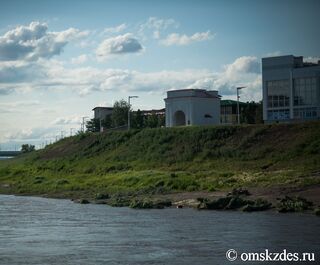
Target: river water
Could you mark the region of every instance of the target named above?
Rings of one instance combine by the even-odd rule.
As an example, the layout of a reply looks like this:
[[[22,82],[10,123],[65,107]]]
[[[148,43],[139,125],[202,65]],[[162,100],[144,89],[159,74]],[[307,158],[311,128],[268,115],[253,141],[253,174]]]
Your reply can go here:
[[[206,264],[217,265],[242,263],[226,261],[225,252],[231,248],[241,252],[255,252],[266,249],[273,251],[280,252],[284,249],[293,252],[319,252],[320,248],[320,218],[312,215],[280,214],[271,212],[253,213],[206,211],[198,211],[191,209],[137,210],[126,208],[114,208],[104,205],[87,205],[75,204],[68,200],[49,199],[33,197],[21,197],[5,195],[0,195],[0,265],[24,264],[54,265],[71,264],[81,264],[85,265],[96,264],[179,264],[187,265]]]

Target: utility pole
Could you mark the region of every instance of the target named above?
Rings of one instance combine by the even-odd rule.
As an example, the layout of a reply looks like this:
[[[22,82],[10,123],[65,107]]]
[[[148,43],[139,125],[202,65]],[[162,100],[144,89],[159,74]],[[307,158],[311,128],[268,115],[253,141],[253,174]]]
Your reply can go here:
[[[133,98],[138,98],[138,96],[129,96],[128,99],[128,106],[129,104],[128,108],[129,106],[128,111],[128,130],[130,130],[130,107],[131,107],[130,103],[130,99]]]
[[[73,130],[76,128],[70,128],[70,136],[74,135],[73,134]]]
[[[82,118],[81,131],[84,132],[85,124],[85,119],[90,118],[86,116],[83,116]]]
[[[240,89],[245,88],[244,86],[242,87],[238,87],[236,88],[237,92],[237,121],[239,125],[240,123],[240,114],[239,101],[240,97],[239,94],[239,90],[242,90]]]

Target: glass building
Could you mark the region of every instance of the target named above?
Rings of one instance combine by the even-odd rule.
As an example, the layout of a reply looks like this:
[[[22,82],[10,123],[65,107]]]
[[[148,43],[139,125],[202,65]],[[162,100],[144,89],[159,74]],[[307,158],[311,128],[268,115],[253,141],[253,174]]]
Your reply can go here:
[[[263,106],[263,117],[265,122],[278,122],[320,119],[320,63],[308,63],[303,61],[303,57],[296,57],[292,55],[284,56],[262,58]]]

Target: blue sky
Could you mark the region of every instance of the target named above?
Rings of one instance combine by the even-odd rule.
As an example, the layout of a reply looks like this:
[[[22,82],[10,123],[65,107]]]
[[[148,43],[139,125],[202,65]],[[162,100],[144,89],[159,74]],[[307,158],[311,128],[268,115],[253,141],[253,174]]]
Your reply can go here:
[[[0,113],[1,117],[0,140],[2,149],[11,148],[25,142],[35,143],[50,142],[63,130],[68,135],[70,128],[78,129],[81,116],[91,116],[93,106],[111,106],[114,101],[132,95],[139,95],[133,105],[134,109],[164,108],[165,91],[172,89],[195,88],[217,89],[224,98],[235,98],[235,86],[246,85],[241,96],[242,100],[261,100],[261,80],[260,65],[261,57],[289,54],[302,55],[314,62],[320,55],[319,40],[320,36],[319,21],[320,1],[302,1],[243,1],[92,1],[7,1],[1,0],[0,19]]]

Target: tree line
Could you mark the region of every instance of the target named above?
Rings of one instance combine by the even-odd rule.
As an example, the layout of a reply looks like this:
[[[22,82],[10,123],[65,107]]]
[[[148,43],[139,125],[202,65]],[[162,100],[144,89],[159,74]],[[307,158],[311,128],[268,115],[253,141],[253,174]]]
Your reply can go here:
[[[92,132],[99,132],[101,126],[105,129],[117,128],[129,125],[128,124],[128,111],[130,110],[131,114],[130,119],[131,128],[136,129],[149,128],[153,128],[165,126],[165,119],[164,115],[156,115],[154,112],[150,115],[143,115],[142,111],[138,109],[137,111],[132,111],[131,107],[128,102],[122,99],[123,100],[116,101],[113,106],[113,110],[112,114],[108,115],[102,120],[96,119],[94,118],[88,121],[87,121],[86,125],[87,131]]]

